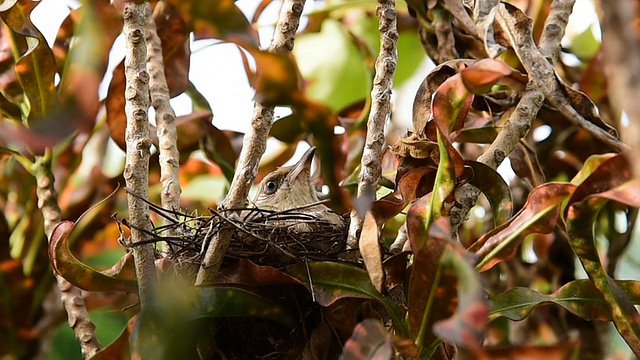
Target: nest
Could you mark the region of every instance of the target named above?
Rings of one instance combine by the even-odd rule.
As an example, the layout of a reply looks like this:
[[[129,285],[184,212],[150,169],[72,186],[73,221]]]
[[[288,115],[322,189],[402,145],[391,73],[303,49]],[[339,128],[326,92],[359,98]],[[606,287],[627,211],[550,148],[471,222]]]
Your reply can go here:
[[[232,237],[226,256],[236,258],[248,259],[257,264],[281,267],[309,260],[336,260],[345,249],[348,227],[348,222],[346,218],[344,224],[336,224],[322,219],[304,209],[318,204],[312,204],[306,207],[278,212],[253,208],[217,211],[210,208],[211,216],[196,216],[183,213],[178,213],[154,206],[150,208],[162,217],[174,219],[174,223],[154,228],[150,242],[164,242],[168,244],[170,258],[182,264],[199,265],[210,242],[216,233],[223,231],[232,231]],[[176,222],[175,214],[182,220]]]

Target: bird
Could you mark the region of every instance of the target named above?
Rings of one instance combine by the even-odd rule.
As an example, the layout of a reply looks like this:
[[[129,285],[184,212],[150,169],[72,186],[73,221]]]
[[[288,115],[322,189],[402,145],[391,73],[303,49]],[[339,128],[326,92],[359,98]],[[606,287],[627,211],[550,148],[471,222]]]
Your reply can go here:
[[[281,167],[266,175],[259,184],[258,191],[253,203],[256,208],[275,212],[284,212],[289,210],[313,216],[319,222],[345,228],[346,224],[345,217],[335,212],[321,202],[312,181],[311,174],[311,167],[316,148],[312,147],[305,152],[297,163],[291,166]],[[296,226],[296,230],[305,231],[314,231],[313,227],[307,222],[302,221],[300,225]]]

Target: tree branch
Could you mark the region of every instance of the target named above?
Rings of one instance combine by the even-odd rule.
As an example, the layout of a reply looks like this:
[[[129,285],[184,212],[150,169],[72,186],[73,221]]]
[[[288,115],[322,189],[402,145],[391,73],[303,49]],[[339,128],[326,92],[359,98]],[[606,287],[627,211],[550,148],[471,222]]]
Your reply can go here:
[[[544,102],[545,96],[539,84],[541,74],[535,71],[529,74],[530,80],[515,110],[488,149],[477,159],[495,170],[515,148],[520,140],[525,137]],[[553,71],[553,63],[557,61],[560,48],[560,42],[564,34],[568,19],[575,0],[554,0],[549,14],[545,22],[540,44],[540,50],[531,47],[527,39],[517,39],[512,46],[521,48],[517,52],[519,57],[529,57],[531,53],[537,53],[539,58],[544,58],[551,70],[545,72],[544,76],[556,83]],[[452,228],[456,230],[466,219],[470,210],[475,204],[480,193],[474,186],[464,185],[457,189],[455,195],[456,203],[450,213]],[[509,30],[517,32],[517,28]],[[482,10],[486,12],[490,10],[486,9]],[[526,46],[526,50],[521,49]]]
[[[125,72],[126,80],[125,97],[126,101],[125,112],[127,117],[126,138],[126,160],[123,174],[127,187],[139,197],[127,194],[129,213],[129,221],[131,225],[131,240],[134,244],[145,240],[146,236],[144,232],[138,229],[150,229],[150,221],[148,204],[142,200],[148,198],[148,179],[150,148],[148,113],[149,103],[149,75],[146,70],[146,46],[145,35],[147,6],[144,2],[139,4],[133,3],[127,3],[123,13],[124,25],[123,31],[126,41]],[[132,247],[135,263],[135,268],[138,281],[140,303],[143,309],[147,306],[155,279],[154,250],[153,245],[148,244]]]
[[[385,139],[384,128],[391,115],[391,96],[393,85],[393,78],[397,65],[397,42],[398,38],[397,23],[397,13],[395,7],[395,0],[379,0],[375,11],[379,19],[380,43],[380,50],[375,66],[376,70],[373,87],[371,92],[372,104],[367,125],[367,133],[361,163],[361,169],[359,174],[357,195],[364,203],[369,204],[375,200],[376,187],[381,176],[381,166],[382,150]],[[364,214],[360,214],[354,209],[351,213],[351,220],[348,234],[347,249],[358,249],[358,240],[362,225]]]
[[[257,173],[260,159],[266,148],[266,142],[274,117],[274,108],[260,103],[255,103],[251,124],[251,128],[244,138],[243,145],[234,177],[231,183],[230,190],[222,204],[222,208],[241,208],[246,204],[248,193]],[[301,15],[305,4],[305,0],[284,0],[272,41],[268,51],[275,53],[283,53],[290,52],[293,48],[295,35],[298,28]],[[233,229],[226,229],[216,233],[207,249],[196,279],[196,285],[212,283],[219,270],[233,234]]]
[[[101,349],[101,345],[95,334],[95,326],[89,317],[81,291],[59,275],[55,274],[57,285],[60,290],[61,301],[67,313],[69,325],[74,332],[77,340],[79,342],[83,359],[91,358],[94,355]],[[61,222],[61,211],[58,202],[58,195],[54,188],[54,178],[51,169],[51,150],[46,150],[45,155],[36,159],[36,162],[28,169],[36,179],[37,187],[36,192],[38,200],[38,206],[43,215],[45,234],[49,240],[56,225]]]
[[[151,14],[151,5],[147,3],[147,20],[146,24],[147,50],[147,67],[150,77],[149,86],[151,103],[155,110],[155,115],[159,148],[160,180],[162,184],[161,201],[163,208],[178,211],[180,207],[180,199],[181,189],[179,179],[179,151],[177,147],[176,115],[170,104],[170,94],[165,75],[161,40],[157,33],[154,18]],[[159,1],[155,8],[154,15],[164,13],[167,5],[164,1]],[[168,231],[168,235],[173,235],[175,229],[171,227]],[[165,219],[166,224],[171,220]]]

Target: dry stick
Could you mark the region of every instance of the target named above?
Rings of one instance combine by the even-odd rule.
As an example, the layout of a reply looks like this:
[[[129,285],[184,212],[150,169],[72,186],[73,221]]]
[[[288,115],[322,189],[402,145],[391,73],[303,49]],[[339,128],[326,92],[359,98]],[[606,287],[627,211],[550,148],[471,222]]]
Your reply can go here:
[[[251,186],[257,173],[260,159],[266,148],[266,142],[274,117],[274,108],[257,102],[254,106],[254,110],[251,122],[251,128],[244,138],[243,145],[236,171],[232,180],[229,192],[222,204],[222,208],[240,208],[244,206]],[[293,49],[295,35],[298,28],[300,19],[304,6],[305,0],[287,0],[283,2],[280,14],[268,52],[277,53],[287,53]],[[196,279],[196,285],[208,284],[213,282],[219,270],[228,247],[234,230],[229,228],[225,228],[214,235],[207,249]]]
[[[521,138],[526,136],[544,101],[544,95],[537,82],[531,78],[515,110],[490,146],[477,160],[495,169],[499,166],[506,157],[514,150]],[[575,0],[555,0],[551,6],[551,10],[545,22],[540,44],[540,51],[550,67],[557,60],[560,49],[560,41],[564,35],[564,31]],[[457,229],[465,220],[470,210],[475,204],[480,193],[475,187],[468,185],[462,185],[455,193],[456,204],[451,210],[451,220],[453,229]],[[552,72],[550,80],[555,82],[555,76]],[[528,49],[529,52],[537,52],[537,49]],[[484,12],[492,12],[487,7]],[[518,43],[513,43],[514,48],[518,46]]]
[[[179,151],[177,147],[176,115],[170,104],[170,94],[165,75],[164,68],[161,40],[158,36],[154,19],[151,15],[151,5],[147,3],[147,28],[146,32],[147,40],[147,67],[150,77],[149,83],[151,104],[154,107],[159,145],[159,162],[161,175],[160,180],[162,184],[161,201],[163,208],[175,211],[179,210],[181,189],[179,181]],[[159,1],[155,7],[154,14],[163,14],[167,7],[165,1]],[[168,236],[177,235],[172,227],[168,229]],[[169,225],[173,223],[169,219],[165,219],[165,224]],[[164,243],[164,250],[168,251],[168,243]]]
[[[126,136],[126,161],[123,175],[128,189],[144,199],[148,198],[148,179],[150,148],[148,113],[149,103],[149,76],[146,70],[146,43],[145,39],[146,17],[146,6],[144,2],[138,4],[130,2],[126,4],[123,15],[124,23],[123,31],[126,42],[125,71],[126,80],[125,97],[126,101],[125,110],[127,119]],[[152,287],[155,280],[154,249],[152,244],[131,247],[134,255],[140,302],[143,311],[151,298]],[[129,222],[132,226],[131,233],[131,240],[133,244],[143,241],[148,237],[140,229],[150,229],[149,207],[147,203],[134,196],[127,194],[129,214]]]
[[[631,162],[636,177],[640,177],[640,102],[636,99],[640,91],[640,46],[637,38],[636,23],[636,16],[639,4],[635,1],[599,1],[602,10],[603,43],[607,45],[603,47],[606,64],[605,71],[609,84],[608,88],[610,100],[618,121],[623,111],[627,113],[630,124],[621,131],[621,138],[632,147]]]
[[[69,325],[74,332],[77,340],[79,342],[83,359],[90,358],[101,349],[101,345],[95,334],[95,326],[89,317],[81,291],[59,275],[55,274],[57,285],[60,290],[61,301],[67,313]],[[31,168],[30,171],[36,179],[37,187],[36,191],[38,200],[38,206],[43,214],[45,234],[49,240],[56,225],[61,222],[61,211],[58,202],[58,195],[54,188],[54,179],[51,170],[51,151],[48,149],[44,156],[38,158]]]
[[[371,93],[372,105],[367,125],[367,134],[361,162],[361,170],[359,175],[357,196],[368,204],[375,200],[376,187],[382,172],[381,166],[382,148],[385,140],[384,131],[385,126],[391,115],[391,96],[393,84],[393,78],[397,65],[397,42],[398,38],[397,23],[397,13],[395,7],[395,0],[379,0],[377,5],[376,12],[380,22],[379,27],[381,43],[380,50],[375,66],[376,72]],[[351,220],[348,234],[347,249],[357,249],[359,236],[362,226],[364,214],[359,214],[355,209],[350,213]]]

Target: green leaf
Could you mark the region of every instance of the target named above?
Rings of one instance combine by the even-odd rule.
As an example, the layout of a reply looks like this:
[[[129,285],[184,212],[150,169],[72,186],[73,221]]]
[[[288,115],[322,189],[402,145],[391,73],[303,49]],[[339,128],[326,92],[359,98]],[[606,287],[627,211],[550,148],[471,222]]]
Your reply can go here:
[[[590,279],[603,298],[612,315],[612,319],[618,331],[625,340],[634,353],[640,353],[640,319],[632,301],[607,273],[601,264],[594,237],[593,226],[599,212],[606,203],[611,200],[629,206],[640,207],[640,179],[634,179],[630,165],[624,155],[617,155],[604,162],[578,186],[569,201],[565,210],[567,222],[567,234],[572,248],[578,257]]]
[[[327,105],[332,111],[337,112],[356,102],[366,98],[370,88],[370,78],[363,63],[363,59],[351,37],[338,21],[326,18],[323,22],[321,31],[317,33],[309,33],[299,36],[296,40],[296,45],[293,52],[296,57],[301,72],[307,83],[306,92],[310,98]]]
[[[405,329],[401,313],[398,305],[383,297],[373,286],[366,271],[354,266],[340,263],[330,262],[309,262],[287,268],[286,272],[304,283],[310,290],[316,302],[323,306],[329,306],[339,299],[346,298],[351,298],[374,299],[384,306],[392,319],[396,330],[400,334],[405,336],[409,332]]]
[[[570,281],[552,294],[542,294],[530,288],[520,287],[513,288],[490,299],[490,311],[489,315],[491,319],[503,316],[515,321],[524,320],[535,308],[546,305],[554,304],[562,307],[585,320],[594,320],[611,321],[612,317],[608,307],[593,283],[589,279]],[[622,289],[635,305],[640,305],[640,282],[629,280],[616,280],[616,284]]]
[[[468,182],[481,191],[488,199],[493,211],[494,225],[499,226],[504,224],[511,218],[513,207],[513,203],[510,190],[508,185],[499,173],[490,167],[482,163],[474,161],[468,160],[464,163],[473,169],[474,177]]]
[[[427,59],[426,55],[421,51],[415,51],[421,47],[419,34],[412,28],[402,28],[399,29],[399,36],[397,41],[398,63],[394,76],[393,82],[394,86],[399,86],[404,82],[413,76],[420,67],[421,63]],[[379,53],[380,41],[380,34],[378,28],[379,21],[373,11],[353,11],[353,15],[350,14],[349,30],[354,34],[367,43],[371,56],[375,56]]]
[[[601,42],[595,37],[593,25],[591,25],[581,33],[571,39],[571,43],[569,47],[570,52],[577,56],[582,62],[587,61],[593,57],[597,53],[601,46]]]
[[[20,57],[16,62],[15,68],[30,106],[29,119],[40,119],[53,113],[59,103],[57,92],[54,83],[54,78],[56,71],[55,59],[52,52],[42,34],[33,24],[30,19],[30,13],[39,3],[26,0],[20,0],[6,10],[0,13],[3,21],[15,34],[13,38],[14,46],[20,49]]]

